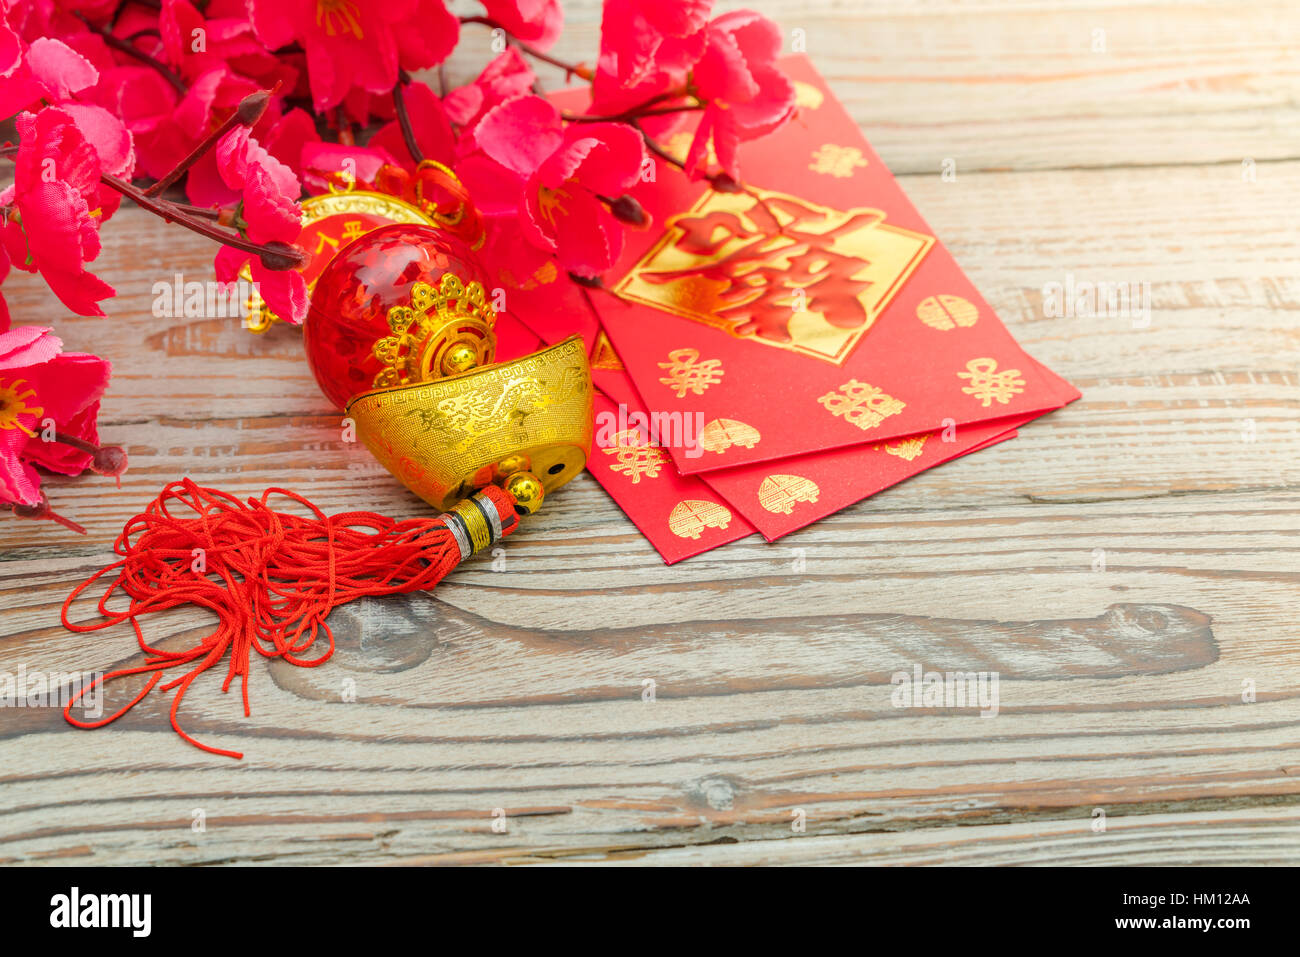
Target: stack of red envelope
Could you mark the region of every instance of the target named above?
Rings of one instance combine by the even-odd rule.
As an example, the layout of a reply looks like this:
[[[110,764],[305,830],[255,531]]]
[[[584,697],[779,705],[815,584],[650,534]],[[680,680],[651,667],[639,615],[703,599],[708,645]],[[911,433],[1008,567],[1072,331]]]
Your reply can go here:
[[[759,531],[769,542],[936,465],[1016,436],[1018,427],[1079,397],[1078,391],[1026,354],[949,255],[805,57],[783,62],[798,91],[799,113],[783,130],[740,148],[744,190],[721,193],[663,163],[632,193],[654,220],[651,229],[633,233],[603,289],[586,290],[551,274],[508,296],[508,310],[536,336],[503,317],[500,354],[505,359],[580,332],[588,344],[596,387],[596,444],[587,467],[670,564]],[[684,157],[689,131],[667,142],[668,151]],[[556,96],[565,109],[581,109],[580,92]]]

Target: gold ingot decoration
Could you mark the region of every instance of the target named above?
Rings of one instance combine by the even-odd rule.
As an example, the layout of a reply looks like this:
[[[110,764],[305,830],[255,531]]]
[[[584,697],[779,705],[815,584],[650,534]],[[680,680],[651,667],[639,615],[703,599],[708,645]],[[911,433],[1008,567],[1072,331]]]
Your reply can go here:
[[[508,486],[519,474],[529,475],[541,485],[541,495],[524,479],[514,480],[519,491],[527,494],[520,507],[535,504],[583,471],[593,442],[593,390],[585,347],[581,336],[573,336],[553,346],[509,362],[482,366],[461,374],[391,386],[361,394],[350,401],[344,414],[355,420],[357,435],[379,461],[419,496],[442,512],[492,481]]]
[[[480,283],[474,280],[467,284],[455,274],[449,272],[442,275],[436,287],[420,281],[411,286],[410,304],[389,308],[386,319],[393,334],[376,340],[371,352],[385,368],[375,375],[372,386],[378,389],[462,373],[492,362],[495,351],[495,314]]]
[[[984,357],[970,360],[966,365],[966,371],[957,373],[958,377],[969,381],[968,385],[962,387],[961,391],[981,401],[982,407],[987,408],[995,401],[1003,405],[1008,404],[1013,396],[1022,393],[1026,384],[1019,369],[998,370],[996,359]]]
[[[707,528],[726,529],[732,518],[731,512],[721,504],[698,500],[682,500],[672,510],[668,520],[669,530],[680,537],[698,540]]]
[[[763,346],[783,349],[838,365],[848,358],[935,244],[934,237],[888,223],[884,211],[867,207],[835,209],[780,192],[751,188],[734,194],[707,189],[690,210],[667,218],[662,236],[612,289],[621,298],[651,306]]]
[[[699,436],[699,444],[705,451],[722,453],[733,446],[740,446],[747,449],[752,449],[762,440],[759,430],[748,424],[737,420],[721,418],[713,420],[705,425]]]
[[[969,327],[975,325],[979,317],[979,310],[974,304],[959,296],[948,294],[940,294],[923,299],[917,306],[916,315],[924,324],[941,331],[951,330],[957,327]]]
[[[800,476],[784,474],[773,474],[763,480],[758,491],[759,504],[765,509],[775,514],[791,514],[796,505],[804,502],[815,503],[820,493],[819,487],[811,480]]]
[[[885,418],[902,412],[907,403],[884,392],[881,388],[852,378],[835,392],[828,393],[818,398],[817,402],[837,417],[842,417],[847,422],[864,431],[878,426]]]

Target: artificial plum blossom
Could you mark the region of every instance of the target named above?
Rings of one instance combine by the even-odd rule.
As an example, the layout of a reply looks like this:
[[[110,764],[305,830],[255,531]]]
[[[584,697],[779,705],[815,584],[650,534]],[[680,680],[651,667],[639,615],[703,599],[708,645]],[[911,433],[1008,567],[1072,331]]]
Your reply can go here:
[[[522,234],[539,249],[554,253],[565,271],[592,278],[611,266],[621,252],[624,232],[605,204],[620,196],[638,181],[645,156],[644,140],[629,126],[613,123],[563,123],[559,110],[539,96],[521,96],[489,110],[474,131],[482,156],[476,163],[464,162],[460,166],[474,199],[485,212],[501,214],[516,209]]]
[[[97,418],[100,400],[111,376],[111,363],[94,355],[62,352],[62,341],[44,327],[18,326],[0,335],[0,502],[29,506],[41,504],[40,476],[34,465],[65,475],[76,475],[88,468],[102,469],[114,457],[85,450],[98,446]]]
[[[563,26],[563,14],[559,0],[481,0],[489,18],[505,30],[508,34],[541,50],[548,50],[559,37]]]
[[[782,46],[782,33],[774,22],[753,11],[740,10],[721,15],[706,26],[707,45],[692,74],[696,95],[707,104],[693,140],[686,162],[687,169],[694,174],[702,170],[710,138],[721,167],[734,178],[739,178],[737,151],[738,143],[769,134],[789,120],[795,110],[795,91],[792,83],[775,65]]]
[[[301,231],[301,214],[297,201],[301,193],[301,185],[293,170],[273,156],[252,137],[247,127],[237,126],[219,141],[214,152],[219,173],[228,187],[239,192],[241,216],[245,223],[247,236],[255,243],[264,243],[272,241],[293,242]]]
[[[443,108],[449,120],[460,127],[472,127],[488,111],[500,103],[528,93],[537,81],[537,76],[515,46],[511,46],[492,60],[472,83],[451,90],[443,98]],[[472,140],[471,132],[467,130],[460,141],[464,146],[466,138]],[[462,147],[462,152],[470,151]]]
[[[640,87],[655,76],[670,75],[682,76],[702,56],[706,43],[704,30],[712,5],[712,0],[685,0],[676,3],[659,0],[608,0],[603,7],[599,67],[607,82],[596,80],[597,86]]]
[[[70,99],[75,94],[92,87],[99,79],[98,71],[88,59],[59,39],[42,36],[35,38],[30,44],[25,43],[9,22],[8,10],[0,14],[0,117],[6,118],[41,101],[57,103]]]
[[[355,0],[248,0],[248,9],[255,35],[271,51],[297,42],[305,52],[313,105],[318,113],[338,105],[355,86],[374,93],[389,92],[397,82],[399,65],[404,69],[422,69],[441,63],[455,46],[460,25],[439,0],[385,0],[379,4]]]
[[[403,99],[417,146],[424,158],[450,164],[455,155],[456,139],[441,100],[426,83],[414,82],[404,86]],[[371,138],[367,145],[384,150],[413,171],[416,164],[407,146],[399,122],[394,120],[381,127]]]
[[[297,175],[258,143],[247,127],[239,126],[222,138],[214,151],[218,170],[226,186],[238,192],[240,200],[239,210],[247,237],[257,244],[292,244],[301,233],[301,213],[297,201],[302,190]],[[307,313],[307,292],[305,280],[297,270],[268,268],[265,258],[224,245],[214,261],[218,279],[224,282],[234,282],[246,263],[265,303],[281,318],[292,323],[300,323]]]
[[[15,122],[21,140],[15,160],[14,184],[0,195],[0,206],[14,207],[4,226],[4,239],[14,265],[29,271],[39,271],[57,297],[71,310],[81,315],[104,315],[97,302],[114,294],[114,290],[84,268],[100,253],[99,227],[105,212],[116,208],[118,199],[100,180],[104,172],[120,175],[131,154],[112,156],[113,169],[105,169],[98,152],[79,127],[73,113],[62,107],[48,107],[37,113],[21,113]],[[114,141],[105,146],[121,151]]]

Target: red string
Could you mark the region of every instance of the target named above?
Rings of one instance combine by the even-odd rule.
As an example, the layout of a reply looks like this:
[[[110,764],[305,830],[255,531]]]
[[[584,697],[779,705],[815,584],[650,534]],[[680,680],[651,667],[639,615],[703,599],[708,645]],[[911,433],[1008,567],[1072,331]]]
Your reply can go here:
[[[114,671],[81,688],[64,709],[64,718],[79,728],[99,728],[116,720],[140,703],[168,669],[190,665],[189,670],[161,686],[162,691],[176,690],[170,713],[172,727],[183,739],[203,750],[240,759],[243,754],[202,744],[182,730],[176,716],[187,689],[198,676],[228,656],[230,665],[222,687],[224,693],[239,676],[245,716],[249,716],[248,685],[250,650],[303,667],[317,667],[332,656],[335,641],[326,620],[333,608],[361,597],[404,593],[433,588],[462,558],[454,536],[436,517],[396,522],[374,512],[354,511],[328,517],[304,497],[276,487],[244,503],[232,495],[185,480],[168,485],[144,511],[127,522],[113,547],[121,559],[97,572],[70,594],[61,608],[63,625],[74,632],[90,632],[130,620],[146,664]],[[146,643],[138,618],[187,604],[208,608],[219,618],[216,628],[193,647],[173,652]],[[130,702],[106,718],[92,722],[75,719],[70,711],[86,692],[117,677],[151,673],[148,683]],[[113,570],[118,572],[96,605],[104,620],[86,624],[69,621],[69,606],[87,589]],[[311,511],[310,518],[273,510],[267,504],[272,495],[284,496]],[[513,499],[500,489],[490,485],[482,492],[492,498],[502,516],[514,516]],[[111,611],[107,602],[120,589],[131,602],[125,610]],[[313,657],[307,657],[322,633],[329,645]],[[507,535],[518,523],[502,522]]]

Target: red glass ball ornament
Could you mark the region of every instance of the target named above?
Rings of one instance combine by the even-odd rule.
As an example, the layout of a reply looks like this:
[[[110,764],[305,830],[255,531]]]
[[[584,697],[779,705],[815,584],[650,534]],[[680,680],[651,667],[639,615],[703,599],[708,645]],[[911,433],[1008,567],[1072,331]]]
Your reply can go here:
[[[342,410],[354,396],[394,382],[388,370],[395,361],[409,362],[412,369],[420,367],[420,351],[433,348],[429,337],[458,316],[474,317],[491,326],[491,310],[483,304],[483,271],[467,241],[444,229],[422,225],[396,224],[374,230],[341,249],[316,280],[304,329],[304,345],[311,368],[324,394]],[[423,297],[417,305],[429,305],[429,319],[420,316],[420,330],[414,324],[408,337],[390,323],[389,309],[412,306],[416,283],[441,291],[435,304],[428,302],[428,290],[421,290]],[[466,292],[447,301],[447,292],[462,288]],[[389,375],[389,381],[375,381],[383,374]]]

